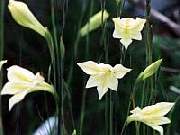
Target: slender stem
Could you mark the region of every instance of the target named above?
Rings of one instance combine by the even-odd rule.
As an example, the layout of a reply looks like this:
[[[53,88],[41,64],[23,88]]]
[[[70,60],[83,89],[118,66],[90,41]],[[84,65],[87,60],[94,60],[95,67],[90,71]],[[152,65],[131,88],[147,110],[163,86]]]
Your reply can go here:
[[[84,14],[84,8],[82,7],[81,13],[78,25],[78,30],[75,41],[73,47],[73,55],[70,65],[70,69],[68,75],[67,84],[69,85],[71,82],[73,73],[74,65],[74,61],[77,57],[78,50],[78,46],[80,41],[81,36],[80,31],[81,26]]]
[[[84,114],[85,110],[86,104],[86,93],[87,93],[86,89],[83,89],[82,102],[81,112],[80,121],[80,135],[84,134],[83,133],[83,129],[84,117],[85,112]],[[89,57],[89,43],[90,39],[89,41],[89,35],[90,37],[89,32],[86,37],[86,48],[85,51],[86,49],[85,57],[87,61]],[[94,0],[91,0],[90,7],[90,11],[88,25],[88,29],[90,29],[90,18],[92,15],[93,8],[94,4]]]
[[[4,52],[4,0],[1,0],[0,3],[0,60],[4,59],[3,58]],[[1,110],[2,112],[1,107],[1,96],[0,99],[0,135],[3,135],[3,130],[2,119],[1,115],[2,117]],[[1,71],[0,76],[0,89],[2,86],[3,80],[3,76],[1,70],[0,73]]]
[[[58,96],[61,97],[61,100],[58,100],[59,109],[58,113],[58,134],[59,134],[63,135],[64,133],[64,103],[63,104],[64,97],[63,80],[63,60],[61,52],[61,47],[59,46],[64,45],[62,43],[62,39],[60,39],[60,45],[58,43],[57,33],[55,19],[55,10],[54,8],[55,4],[55,0],[51,0],[51,17],[53,28],[53,41],[54,49],[54,60],[53,64],[54,68],[54,82],[55,88],[57,91]],[[63,24],[64,26],[64,23]]]
[[[117,17],[121,17],[121,16],[125,2],[125,0],[119,0],[117,3]]]
[[[151,0],[146,0],[146,13],[145,11],[146,17],[146,25],[145,27],[146,31],[145,35],[146,39],[145,38],[146,50],[146,64],[149,65],[152,63],[152,42],[153,38],[152,29],[152,25],[150,23],[150,15],[151,7],[150,3],[151,5]],[[149,84],[150,95],[149,97],[148,104],[152,103],[151,102],[151,100],[153,97],[154,90],[153,85],[154,81],[153,83],[153,77],[151,77],[147,83]]]

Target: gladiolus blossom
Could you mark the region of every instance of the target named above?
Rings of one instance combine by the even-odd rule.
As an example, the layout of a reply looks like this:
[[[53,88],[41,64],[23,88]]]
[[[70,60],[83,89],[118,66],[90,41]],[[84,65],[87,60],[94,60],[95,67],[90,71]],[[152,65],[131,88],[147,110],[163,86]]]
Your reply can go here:
[[[7,69],[8,71],[8,72],[7,76],[9,81],[5,84],[3,88],[2,87],[1,95],[13,95],[9,100],[9,110],[11,110],[13,106],[25,98],[26,95],[31,92],[35,92],[40,90],[45,91],[47,91],[53,94],[54,94],[54,90],[53,86],[45,82],[44,77],[40,75],[40,73],[39,72],[35,74],[23,68],[16,65],[13,65]]]
[[[146,21],[145,19],[137,18],[136,19],[132,18],[113,18],[113,21],[115,25],[115,29],[113,33],[113,37],[116,38],[120,38],[120,42],[125,46],[126,50],[131,43],[132,43],[132,39],[138,40],[142,40],[142,37],[141,32],[143,29],[144,25]]]
[[[161,125],[167,124],[171,123],[171,121],[168,117],[164,117],[164,115],[166,115],[171,109],[174,105],[174,103],[166,102],[159,102],[161,103],[157,103],[157,104],[145,107],[142,109],[138,107],[137,106],[134,110],[130,111],[133,114],[129,116],[128,115],[127,122],[128,123],[129,123],[133,121],[137,121],[142,122],[147,125],[151,127],[155,130],[159,132],[161,134],[159,135],[163,135],[163,129]]]
[[[124,77],[126,73],[131,71],[131,69],[127,68],[120,64],[116,64],[113,68],[112,66],[108,64],[100,63],[99,64],[92,61],[88,61],[88,62],[81,63],[77,63],[84,72],[90,75],[90,77],[86,85],[86,88],[96,87],[97,85],[97,88],[99,96],[99,101],[108,90],[109,87],[112,91],[113,90],[117,91],[118,83],[118,79],[120,79]]]

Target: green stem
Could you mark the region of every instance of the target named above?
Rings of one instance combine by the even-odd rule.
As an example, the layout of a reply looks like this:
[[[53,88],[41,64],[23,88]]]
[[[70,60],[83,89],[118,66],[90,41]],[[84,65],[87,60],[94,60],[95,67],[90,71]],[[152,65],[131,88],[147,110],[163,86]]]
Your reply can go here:
[[[0,3],[0,60],[4,59],[3,58],[4,52],[4,0],[1,0]],[[1,98],[0,96],[0,135],[3,135],[3,128],[2,121],[2,117],[1,116],[2,116],[1,112],[2,114],[1,105]],[[0,88],[2,88],[3,79],[3,75],[1,71],[0,72]]]
[[[82,102],[81,112],[80,121],[80,135],[84,134],[83,133],[84,118],[85,113],[83,112],[85,112],[86,102],[86,93],[87,93],[86,89],[83,89]],[[86,37],[86,48],[85,51],[86,49],[85,57],[87,61],[89,57],[89,40],[90,42],[89,37],[89,32]],[[90,7],[90,11],[88,25],[88,30],[90,27],[90,18],[92,15],[94,3],[94,0],[91,0]]]
[[[110,95],[106,94],[105,100],[106,104],[105,109],[105,134],[108,135],[112,135],[111,132],[112,125],[110,124],[112,123],[111,118],[113,116],[109,116],[113,114],[112,113],[110,108],[111,104],[110,106],[111,102],[110,100],[111,98],[111,93]],[[108,63],[108,46],[106,42],[106,24],[107,23],[103,24],[103,13],[105,9],[106,2],[105,0],[101,0],[101,5],[102,15],[102,19],[101,23],[102,22],[101,26],[102,28],[101,43],[104,47],[105,53],[105,63]]]
[[[77,34],[73,47],[73,56],[71,60],[69,73],[68,74],[67,84],[70,85],[72,79],[74,66],[74,60],[76,60],[78,51],[78,47],[80,40],[81,37],[80,30],[81,27],[84,14],[83,8],[82,8],[80,17],[78,25],[78,30]]]
[[[125,0],[119,0],[117,3],[117,17],[121,17],[121,16],[125,2]]]
[[[152,63],[152,42],[153,38],[152,29],[152,25],[150,23],[150,15],[151,7],[150,3],[151,5],[151,0],[146,0],[146,13],[145,11],[146,17],[146,23],[145,27],[146,31],[145,35],[146,39],[145,38],[146,50],[146,64],[149,65]],[[154,81],[153,83],[153,78],[152,76],[148,82],[147,82],[149,85],[150,94],[148,104],[152,103],[151,102],[151,100],[153,97],[154,90],[153,85]]]

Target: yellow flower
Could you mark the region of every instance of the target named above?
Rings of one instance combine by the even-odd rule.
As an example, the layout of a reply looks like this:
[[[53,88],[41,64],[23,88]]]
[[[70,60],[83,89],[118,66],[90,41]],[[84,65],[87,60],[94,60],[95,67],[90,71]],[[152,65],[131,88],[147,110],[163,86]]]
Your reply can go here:
[[[3,60],[1,61],[0,62],[0,71],[1,69],[3,64],[7,63],[7,60]]]
[[[124,77],[126,73],[131,71],[131,69],[127,68],[120,64],[116,64],[113,68],[112,66],[108,64],[100,63],[99,64],[92,61],[88,61],[88,62],[81,63],[77,63],[84,72],[90,75],[90,77],[86,85],[86,88],[96,87],[97,85],[97,88],[99,96],[99,101],[108,90],[109,87],[112,91],[113,90],[117,91],[118,83],[118,79],[120,79]]]
[[[11,110],[13,106],[25,98],[26,95],[31,92],[35,92],[40,90],[45,91],[47,91],[53,94],[54,94],[54,90],[53,86],[49,84],[44,81],[44,77],[40,75],[40,73],[39,72],[35,74],[23,68],[16,65],[13,65],[7,69],[8,71],[8,72],[7,76],[9,81],[5,84],[1,92],[1,95],[13,95],[9,100],[9,110]]]
[[[136,19],[132,18],[113,18],[113,21],[115,25],[115,29],[113,35],[114,38],[120,38],[120,42],[125,46],[126,50],[131,43],[132,43],[132,39],[138,40],[142,40],[142,37],[141,32],[143,28],[146,21],[145,19],[137,18]]]
[[[8,7],[11,14],[15,21],[20,25],[24,27],[26,27],[30,28],[34,30],[42,36],[46,36],[45,35],[47,31],[47,28],[42,26],[41,24],[32,13],[29,9],[25,3],[18,1],[13,0],[9,0],[9,4]]]
[[[137,121],[142,122],[147,125],[151,127],[155,130],[156,130],[161,134],[159,135],[163,135],[163,129],[161,125],[167,124],[171,123],[171,121],[168,117],[164,117],[164,115],[166,115],[171,109],[174,105],[174,103],[168,102],[159,102],[161,103],[157,103],[157,104],[145,107],[142,109],[138,107],[137,106],[134,110],[130,111],[133,114],[129,116],[128,115],[127,122],[128,123],[129,123],[133,121]]]

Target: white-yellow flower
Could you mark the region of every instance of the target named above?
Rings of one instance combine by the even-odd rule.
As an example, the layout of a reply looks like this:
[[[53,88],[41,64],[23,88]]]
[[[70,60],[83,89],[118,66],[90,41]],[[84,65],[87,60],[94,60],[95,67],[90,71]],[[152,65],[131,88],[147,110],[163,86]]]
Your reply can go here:
[[[3,65],[3,64],[7,63],[7,60],[4,60],[0,61],[0,71],[1,69]]]
[[[163,129],[161,125],[167,124],[171,123],[171,121],[168,117],[164,117],[164,115],[166,115],[171,109],[174,105],[174,103],[168,102],[159,102],[161,103],[157,103],[157,104],[145,107],[142,109],[138,107],[137,106],[134,110],[130,111],[133,114],[129,116],[128,115],[127,122],[128,123],[129,123],[133,121],[137,121],[142,122],[147,125],[151,127],[155,130],[156,130],[161,134],[159,135],[163,135]]]
[[[120,42],[125,46],[126,50],[131,43],[132,43],[132,39],[138,40],[142,40],[142,37],[141,32],[143,29],[144,25],[146,21],[145,19],[139,18],[133,19],[135,18],[113,18],[113,21],[115,25],[115,29],[113,33],[113,37],[116,38],[120,38]]]
[[[47,31],[47,28],[42,26],[41,23],[40,23],[29,9],[25,3],[18,1],[13,0],[9,0],[9,4],[8,7],[11,14],[15,21],[20,25],[24,27],[26,27],[30,28],[34,30],[42,36],[45,36]]]
[[[126,73],[131,71],[131,69],[127,68],[120,64],[116,64],[113,68],[112,66],[108,64],[100,63],[99,64],[92,61],[88,61],[88,62],[81,63],[77,63],[84,72],[90,75],[90,77],[86,85],[86,88],[96,87],[97,85],[97,88],[99,96],[99,101],[108,90],[109,87],[112,91],[113,90],[117,91],[118,83],[118,79],[120,79],[124,77]]]
[[[44,77],[40,75],[40,73],[39,72],[35,74],[23,68],[16,65],[13,65],[7,69],[8,71],[8,72],[7,76],[9,81],[5,84],[1,92],[1,95],[13,95],[9,100],[9,110],[11,110],[13,106],[25,98],[26,95],[31,92],[35,92],[40,90],[45,91],[47,91],[53,94],[54,94],[54,90],[53,86],[45,82]]]

